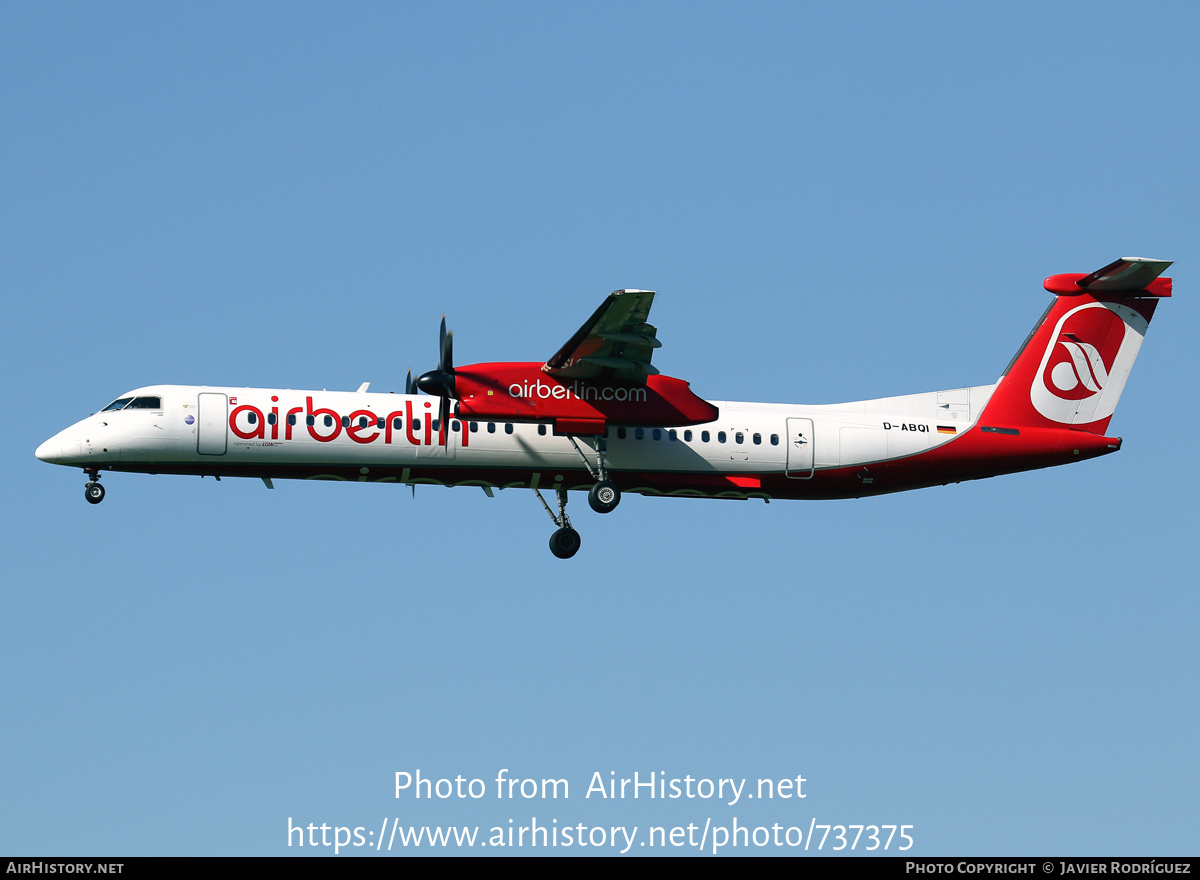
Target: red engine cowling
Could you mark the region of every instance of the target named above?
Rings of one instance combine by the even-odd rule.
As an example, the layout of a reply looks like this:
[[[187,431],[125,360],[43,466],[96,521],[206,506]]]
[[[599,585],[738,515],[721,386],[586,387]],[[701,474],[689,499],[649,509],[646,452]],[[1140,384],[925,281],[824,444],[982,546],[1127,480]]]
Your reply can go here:
[[[553,422],[558,433],[601,433],[607,423],[623,425],[681,426],[713,421],[719,416],[718,409],[692,392],[686,381],[663,375],[650,376],[644,385],[599,379],[558,379],[544,371],[541,363],[491,363],[455,367],[455,386],[461,418]]]

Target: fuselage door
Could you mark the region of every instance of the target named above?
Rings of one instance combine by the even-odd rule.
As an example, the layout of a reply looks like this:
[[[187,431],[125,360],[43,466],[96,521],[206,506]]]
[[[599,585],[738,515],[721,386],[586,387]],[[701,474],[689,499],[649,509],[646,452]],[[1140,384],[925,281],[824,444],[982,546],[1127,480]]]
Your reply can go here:
[[[788,418],[786,435],[787,453],[786,476],[790,478],[801,479],[811,478],[814,467],[813,436],[813,421],[807,418]]]
[[[227,448],[228,399],[226,394],[205,392],[198,394],[197,440],[197,453],[207,455],[224,455]]]

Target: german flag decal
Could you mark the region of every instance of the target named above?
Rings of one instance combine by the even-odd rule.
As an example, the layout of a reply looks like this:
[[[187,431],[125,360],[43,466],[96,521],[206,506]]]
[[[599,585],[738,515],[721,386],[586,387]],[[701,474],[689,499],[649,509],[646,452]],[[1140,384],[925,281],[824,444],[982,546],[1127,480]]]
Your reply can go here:
[[[937,428],[938,433],[943,434],[949,434],[953,435],[956,434],[956,428],[952,426],[946,426],[938,425]]]

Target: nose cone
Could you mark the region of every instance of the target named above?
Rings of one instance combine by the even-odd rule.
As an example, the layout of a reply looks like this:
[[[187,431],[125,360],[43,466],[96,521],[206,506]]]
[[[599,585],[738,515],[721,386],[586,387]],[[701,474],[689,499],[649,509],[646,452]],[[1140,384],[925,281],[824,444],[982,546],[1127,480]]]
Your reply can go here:
[[[66,465],[77,462],[80,458],[81,445],[78,434],[71,427],[51,437],[40,445],[35,451],[36,457],[42,461],[55,464]]]
[[[35,455],[39,460],[50,463],[60,463],[62,460],[62,445],[58,435],[42,443],[36,450]]]

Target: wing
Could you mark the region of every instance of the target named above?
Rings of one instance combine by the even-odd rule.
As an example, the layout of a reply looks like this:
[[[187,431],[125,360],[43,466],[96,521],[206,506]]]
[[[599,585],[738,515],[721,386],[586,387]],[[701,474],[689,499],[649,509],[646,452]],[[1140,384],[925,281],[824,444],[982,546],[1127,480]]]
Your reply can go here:
[[[612,292],[600,307],[556,354],[544,364],[543,370],[558,378],[593,378],[604,375],[621,380],[644,383],[648,375],[656,375],[660,372],[651,365],[651,352],[662,345],[656,337],[656,328],[646,322],[655,295],[653,291],[624,289]]]

